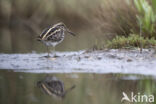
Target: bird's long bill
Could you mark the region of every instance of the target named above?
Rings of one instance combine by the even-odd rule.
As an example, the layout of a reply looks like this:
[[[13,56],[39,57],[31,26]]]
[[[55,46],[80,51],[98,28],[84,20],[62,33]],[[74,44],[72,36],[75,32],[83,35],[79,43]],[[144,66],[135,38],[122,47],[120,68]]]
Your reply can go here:
[[[66,30],[67,32],[74,36],[76,36],[74,33],[69,30]]]

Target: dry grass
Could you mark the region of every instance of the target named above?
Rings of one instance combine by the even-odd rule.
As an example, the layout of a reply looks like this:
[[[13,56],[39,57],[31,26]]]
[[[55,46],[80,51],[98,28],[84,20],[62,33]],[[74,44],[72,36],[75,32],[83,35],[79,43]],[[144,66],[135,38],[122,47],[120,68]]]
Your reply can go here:
[[[143,46],[141,47],[145,48],[153,46],[156,46],[156,42],[154,36],[152,38],[148,31],[142,31],[142,35],[140,38],[140,29],[139,22],[137,18],[137,15],[140,15],[135,7],[134,2],[129,0],[107,0],[108,1],[104,1],[103,4],[99,5],[95,10],[93,22],[94,22],[96,28],[100,31],[101,31],[101,34],[105,35],[108,40],[110,40],[112,41],[108,41],[107,45],[105,46],[108,48],[113,48],[138,47]]]
[[[103,3],[103,4],[98,6],[95,11],[94,15],[95,17],[94,22],[96,25],[101,31],[101,32],[109,37],[116,36],[116,35],[120,36],[127,36],[131,33],[140,31],[139,30],[139,28],[137,24],[137,20],[136,16],[137,12],[134,6],[133,2],[126,2],[126,0],[108,0],[104,2]]]

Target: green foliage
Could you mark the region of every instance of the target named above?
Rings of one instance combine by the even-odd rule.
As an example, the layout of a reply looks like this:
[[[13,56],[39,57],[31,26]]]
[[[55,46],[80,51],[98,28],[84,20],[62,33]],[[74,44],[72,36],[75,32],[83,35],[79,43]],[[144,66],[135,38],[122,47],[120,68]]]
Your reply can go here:
[[[134,0],[134,3],[139,13],[139,15],[137,15],[137,19],[138,19],[139,26],[142,26],[139,28],[143,29],[143,32],[148,33],[149,33],[149,36],[146,35],[145,37],[150,37],[154,36],[155,28],[154,30],[156,20],[156,16],[153,9],[146,0]],[[154,5],[156,5],[156,2],[153,0]]]
[[[136,24],[139,28],[138,27],[136,32],[132,27],[132,32],[133,34],[130,33],[126,35],[124,35],[116,33],[116,37],[114,38],[110,41],[108,41],[107,46],[109,48],[131,48],[138,47],[147,48],[152,46],[156,46],[156,30],[155,32],[156,16],[156,0],[152,0],[152,4],[151,6],[147,0],[134,0],[134,4],[138,12],[138,13],[135,14],[133,13],[134,16],[136,16]],[[127,19],[127,23],[129,20],[130,19]],[[135,26],[134,23],[133,26]],[[153,5],[153,9],[152,7]]]
[[[131,34],[127,37],[123,36],[116,36],[112,41],[108,41],[107,44],[107,48],[127,48],[140,47],[140,43],[143,47],[143,48],[147,48],[153,46],[155,46],[156,44],[156,40],[153,38],[149,39],[149,38],[140,37],[139,35],[135,34]]]
[[[152,6],[155,13],[156,11],[156,0],[152,0]]]

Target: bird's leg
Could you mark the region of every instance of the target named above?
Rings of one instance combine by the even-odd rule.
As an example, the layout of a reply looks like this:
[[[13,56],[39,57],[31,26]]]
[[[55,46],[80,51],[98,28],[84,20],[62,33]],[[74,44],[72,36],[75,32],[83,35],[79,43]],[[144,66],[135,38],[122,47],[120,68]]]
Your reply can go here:
[[[54,56],[52,57],[56,57],[55,58],[59,56],[56,55],[55,46],[53,46],[53,50]]]
[[[49,47],[47,45],[47,49],[48,55],[45,57],[49,58],[50,57],[49,52]]]
[[[53,48],[54,58],[56,56],[55,47],[54,45]]]

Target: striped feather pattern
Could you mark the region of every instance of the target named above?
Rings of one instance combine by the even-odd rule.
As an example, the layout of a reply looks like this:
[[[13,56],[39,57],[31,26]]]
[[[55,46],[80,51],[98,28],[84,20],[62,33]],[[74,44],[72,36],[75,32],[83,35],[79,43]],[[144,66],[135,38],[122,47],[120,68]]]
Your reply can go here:
[[[37,86],[42,89],[43,92],[49,95],[53,95],[61,97],[63,97],[65,92],[64,89],[64,85],[62,81],[58,80],[49,80],[51,81],[46,80],[44,81],[39,81],[37,82]]]
[[[65,91],[64,87],[64,83],[60,80],[53,76],[51,77],[46,77],[46,79],[42,81],[38,81],[37,84],[38,87],[41,88],[42,91],[46,94],[51,96],[52,95],[58,96],[59,97],[64,98],[67,93],[75,88],[77,86],[74,85]]]
[[[41,36],[38,36],[37,40],[42,42],[43,43],[47,46],[53,46],[54,47],[58,44],[62,42],[65,36],[65,32],[64,34],[65,31],[71,34],[72,35],[74,35],[72,32],[67,29],[64,23],[60,22],[61,23],[58,23],[45,29],[40,35]]]

